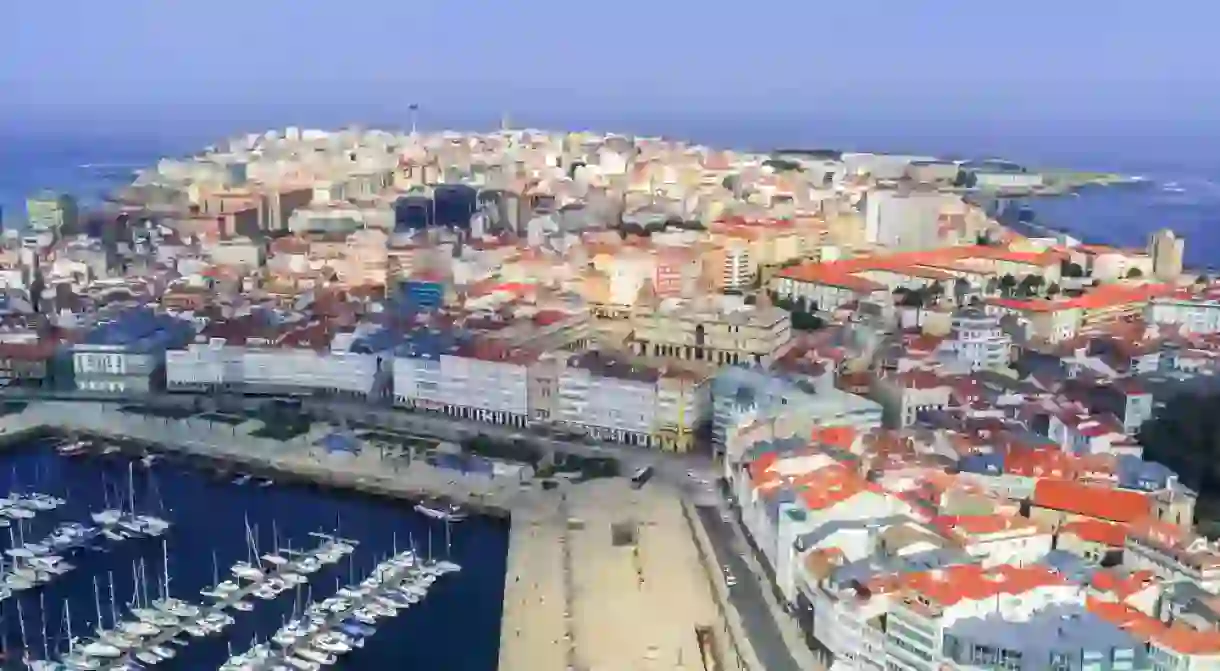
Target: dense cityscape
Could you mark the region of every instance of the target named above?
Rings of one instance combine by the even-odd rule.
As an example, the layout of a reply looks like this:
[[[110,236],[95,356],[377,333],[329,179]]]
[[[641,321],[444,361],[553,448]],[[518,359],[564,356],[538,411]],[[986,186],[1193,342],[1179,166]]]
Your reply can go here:
[[[677,638],[696,628],[712,639],[691,653],[717,669],[1220,669],[1220,549],[1200,531],[1213,513],[1198,477],[1142,441],[1141,429],[1186,390],[1211,390],[1220,355],[1220,286],[1183,267],[1184,240],[1167,229],[1151,233],[1145,249],[1098,246],[1064,232],[999,220],[995,204],[1009,195],[1060,195],[1096,178],[1037,172],[1012,163],[835,151],[741,152],[652,137],[514,129],[483,133],[284,129],[236,137],[188,158],[165,158],[98,207],[83,207],[68,193],[31,194],[22,227],[7,226],[1,255],[0,372],[10,399],[296,398],[432,418],[481,434],[575,446],[631,462],[631,492],[592,491],[605,483],[572,484],[563,519],[596,520],[643,496],[689,539],[651,557],[640,530],[630,581],[667,562],[652,590],[676,573],[707,576],[689,588],[706,596],[653,595],[614,614],[565,615],[534,625],[515,584],[530,570],[510,557],[501,641],[501,669],[630,668],[684,643],[636,645],[611,629],[667,616]],[[531,480],[509,455],[462,461],[454,482]]]

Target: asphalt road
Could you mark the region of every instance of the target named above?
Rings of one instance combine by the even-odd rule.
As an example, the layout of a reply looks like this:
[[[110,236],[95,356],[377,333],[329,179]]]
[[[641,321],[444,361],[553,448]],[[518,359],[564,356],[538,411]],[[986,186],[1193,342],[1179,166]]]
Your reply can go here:
[[[715,489],[716,473],[711,458],[705,455],[669,453],[647,448],[569,438],[534,429],[502,426],[452,418],[440,414],[395,408],[381,403],[337,397],[303,397],[301,408],[316,418],[330,421],[366,424],[454,442],[480,435],[503,440],[524,440],[546,450],[588,457],[611,457],[619,461],[624,472],[630,473],[646,466],[654,467],[653,483],[662,483],[677,487],[695,504],[715,504],[718,499]],[[11,387],[0,389],[0,398],[30,400],[47,399],[121,403],[142,403],[155,406],[193,408],[201,399],[205,405],[218,402],[228,407],[240,407],[253,410],[268,402],[269,398],[226,394],[219,397],[206,394],[162,393],[121,397],[100,393],[66,391],[56,392]]]
[[[786,643],[772,615],[759,583],[735,547],[733,529],[721,517],[721,510],[715,507],[701,505],[696,507],[697,513],[708,534],[718,564],[722,567],[727,566],[731,574],[737,579],[736,584],[728,588],[730,600],[742,619],[745,632],[754,647],[759,660],[768,671],[800,671],[800,667],[789,651]]]

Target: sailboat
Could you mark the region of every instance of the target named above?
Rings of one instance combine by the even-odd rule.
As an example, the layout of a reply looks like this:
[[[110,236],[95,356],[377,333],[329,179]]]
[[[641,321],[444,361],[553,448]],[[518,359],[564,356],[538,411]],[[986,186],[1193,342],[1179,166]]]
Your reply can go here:
[[[168,547],[167,542],[163,537],[162,541],[163,557],[163,580],[160,599],[152,603],[152,607],[180,618],[197,618],[202,610],[197,606],[170,596],[170,579],[168,567]]]
[[[233,565],[230,570],[233,575],[239,578],[255,582],[260,582],[265,578],[265,574],[259,565],[256,556],[257,550],[255,541],[253,537],[253,533],[249,524],[247,516],[244,521],[248,553],[249,558],[238,562]]]
[[[118,631],[105,629],[100,597],[100,592],[96,576],[93,581],[97,622],[95,628],[95,633],[100,642],[110,645],[121,650],[128,650],[138,645],[138,639]],[[112,627],[116,624],[112,615]]]
[[[149,607],[145,567],[142,558],[139,562],[139,584],[137,588],[137,595],[143,589],[143,604],[138,604],[130,610],[141,621],[163,628],[177,625],[179,621],[178,617],[157,609]]]

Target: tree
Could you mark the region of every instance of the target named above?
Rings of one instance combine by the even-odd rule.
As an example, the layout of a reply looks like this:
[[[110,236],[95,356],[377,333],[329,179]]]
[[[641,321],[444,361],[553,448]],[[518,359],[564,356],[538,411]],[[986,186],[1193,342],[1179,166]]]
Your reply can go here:
[[[1017,284],[1016,278],[1010,274],[1005,274],[999,281],[999,285],[1002,293],[1006,296],[1010,296],[1014,288]]]
[[[1143,273],[1141,269],[1137,267],[1131,267],[1126,274],[1126,279],[1137,279],[1143,277]]]
[[[1060,286],[1056,283],[1052,283],[1046,288],[1046,295],[1049,297],[1053,297],[1061,292]]]
[[[924,291],[916,290],[907,290],[899,300],[898,305],[905,307],[920,308],[924,307],[927,301]]]
[[[1074,278],[1079,278],[1084,277],[1084,271],[1081,265],[1065,260],[1061,264],[1061,274],[1063,277]]]
[[[995,277],[990,278],[985,286],[985,292],[989,295],[994,295],[998,290],[998,282]]]
[[[1039,275],[1025,275],[1019,283],[1019,293],[1025,297],[1030,297],[1034,296],[1045,280]]]
[[[1200,521],[1209,517],[1214,521],[1220,499],[1220,394],[1182,394],[1174,397],[1160,410],[1155,418],[1148,421],[1141,427],[1138,438],[1140,443],[1145,446],[1145,458],[1162,463],[1179,474],[1183,483],[1199,492]]]
[[[926,287],[925,288],[925,292],[928,297],[933,298],[941,298],[944,294],[944,287],[940,281],[936,281]]]
[[[954,282],[953,290],[956,303],[963,304],[966,298],[971,292],[973,288],[968,280],[959,277]]]

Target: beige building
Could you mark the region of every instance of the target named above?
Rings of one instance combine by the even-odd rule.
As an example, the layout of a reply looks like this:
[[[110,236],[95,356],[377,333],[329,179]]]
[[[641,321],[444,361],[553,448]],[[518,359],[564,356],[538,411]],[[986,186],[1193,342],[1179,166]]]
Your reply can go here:
[[[708,296],[692,300],[674,299],[658,300],[648,284],[641,291],[630,317],[631,331],[627,344],[636,355],[658,359],[703,362],[716,365],[731,364],[755,364],[768,365],[786,350],[792,338],[790,319],[788,313],[771,305],[765,299],[755,306],[746,305],[739,297]]]
[[[1177,237],[1173,231],[1168,229],[1163,229],[1150,236],[1148,248],[1148,254],[1152,260],[1152,269],[1154,276],[1158,279],[1169,281],[1175,280],[1182,274],[1184,251],[1184,239]]]

